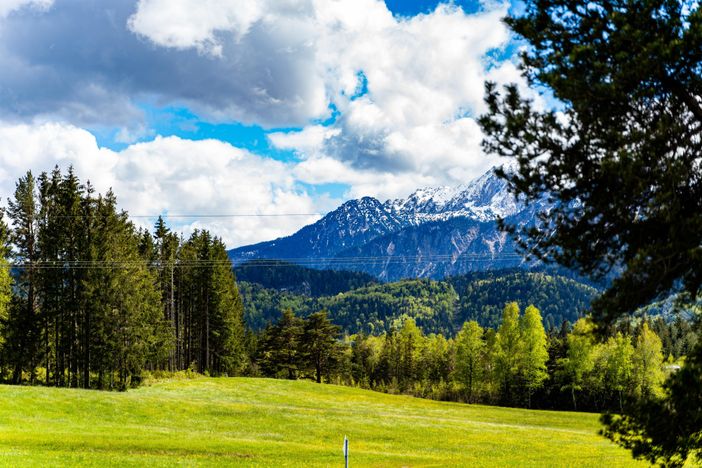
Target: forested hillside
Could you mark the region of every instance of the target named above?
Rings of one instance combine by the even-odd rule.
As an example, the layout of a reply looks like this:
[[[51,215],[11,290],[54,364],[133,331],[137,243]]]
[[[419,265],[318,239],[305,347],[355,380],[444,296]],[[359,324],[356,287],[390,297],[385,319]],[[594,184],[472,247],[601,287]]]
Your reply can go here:
[[[596,289],[568,278],[535,272],[516,272],[504,274],[497,274],[490,272],[480,279],[464,282],[464,286],[458,288],[461,297],[457,318],[459,322],[467,320],[476,320],[483,326],[497,327],[499,321],[500,313],[506,301],[514,300],[520,303],[533,304],[541,310],[546,329],[559,327],[564,321],[574,322],[578,318],[584,316],[592,299],[598,294]],[[457,286],[461,283],[460,279],[455,279],[451,282]]]
[[[278,319],[282,311],[290,309],[302,317],[323,309],[327,311],[332,322],[342,327],[343,332],[354,333],[379,334],[390,330],[406,318],[412,318],[427,332],[453,334],[454,312],[458,302],[458,297],[450,284],[428,280],[407,280],[394,283],[374,285],[331,296],[313,297],[265,288],[257,284],[240,282],[239,287],[244,305],[244,315],[247,325],[256,330],[261,330],[266,324]]]
[[[345,332],[375,334],[390,330],[394,324],[401,322],[406,318],[411,318],[427,333],[454,334],[466,320],[476,320],[482,326],[497,327],[505,303],[515,300],[521,303],[534,304],[542,310],[546,329],[557,328],[565,321],[573,323],[586,311],[590,300],[598,293],[595,288],[559,275],[513,270],[476,273],[451,278],[445,281],[421,280],[408,280],[365,287],[338,294],[319,297],[264,287],[260,284],[239,282],[244,305],[246,323],[257,331],[267,323],[277,319],[282,311],[289,308],[301,316],[326,308],[332,321],[341,327]],[[311,270],[323,283],[328,276],[332,281],[337,278],[338,272],[326,272]],[[289,284],[282,269],[276,272],[284,278],[277,280],[279,284]],[[295,275],[303,275],[294,270]]]
[[[256,283],[264,287],[315,297],[333,295],[377,283],[375,277],[361,272],[326,270],[320,270],[302,267],[292,263],[275,260],[257,260],[244,263],[234,268],[238,281]]]

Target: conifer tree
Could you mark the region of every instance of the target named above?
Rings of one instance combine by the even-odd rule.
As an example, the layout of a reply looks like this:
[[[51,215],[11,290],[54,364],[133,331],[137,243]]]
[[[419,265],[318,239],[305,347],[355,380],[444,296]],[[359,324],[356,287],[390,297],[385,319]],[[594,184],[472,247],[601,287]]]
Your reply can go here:
[[[37,239],[38,207],[37,208],[36,180],[30,171],[17,182],[13,200],[9,200],[8,216],[12,222],[11,241],[13,246],[14,260],[20,264],[17,280],[18,295],[8,321],[11,329],[10,333],[13,338],[10,355],[13,367],[13,383],[19,383],[22,379],[22,370],[30,371],[30,379],[34,383],[36,367],[39,361],[39,328],[36,291],[37,275],[36,261],[38,260]]]
[[[306,367],[312,370],[316,383],[321,383],[323,375],[329,375],[339,360],[341,352],[338,340],[339,336],[339,327],[333,324],[327,319],[327,311],[323,310],[312,314],[305,319],[300,345],[300,349],[301,359]]]
[[[303,329],[303,321],[294,315],[292,309],[286,309],[278,322],[266,328],[264,332],[260,348],[260,360],[263,371],[268,375],[274,376],[281,372],[287,379],[295,379],[301,366],[300,345]]]
[[[211,256],[211,315],[210,328],[212,336],[210,342],[212,350],[212,356],[209,368],[211,373],[233,375],[240,372],[244,364],[244,351],[243,344],[244,338],[243,305],[237,288],[234,274],[224,244],[221,239],[215,238],[212,243]],[[173,317],[169,317],[169,322],[173,322]]]

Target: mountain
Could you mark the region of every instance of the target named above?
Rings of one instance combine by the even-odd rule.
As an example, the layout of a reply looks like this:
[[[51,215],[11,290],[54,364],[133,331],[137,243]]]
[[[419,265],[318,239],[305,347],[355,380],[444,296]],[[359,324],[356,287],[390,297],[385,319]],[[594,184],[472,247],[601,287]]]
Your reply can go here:
[[[492,169],[473,181],[457,187],[426,188],[417,190],[407,198],[382,202],[371,197],[348,201],[313,224],[304,227],[290,236],[230,250],[229,255],[235,265],[257,259],[276,259],[316,268],[365,272],[387,282],[405,278],[441,278],[473,271],[525,266],[523,258],[516,253],[514,242],[496,227],[498,218],[505,218],[509,223],[525,224],[534,223],[534,213],[544,205],[540,204],[528,206],[516,200],[509,192],[505,181],[497,177]]]

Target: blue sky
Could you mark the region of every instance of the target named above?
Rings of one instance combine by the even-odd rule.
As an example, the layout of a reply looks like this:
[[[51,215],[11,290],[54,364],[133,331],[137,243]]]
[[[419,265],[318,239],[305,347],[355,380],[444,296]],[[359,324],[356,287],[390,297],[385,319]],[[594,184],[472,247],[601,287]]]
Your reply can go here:
[[[323,213],[347,199],[367,195],[383,199],[406,196],[419,187],[461,184],[491,168],[496,158],[482,154],[476,118],[482,111],[483,81],[521,82],[514,64],[515,43],[501,20],[511,5],[498,3],[374,0],[106,0],[18,0],[0,8],[0,163],[8,182],[0,185],[3,198],[12,190],[12,179],[28,168],[40,173],[56,164],[76,166],[81,177],[92,180],[101,191],[113,187],[123,207],[133,213]],[[217,231],[231,247],[288,234],[315,218],[278,216],[274,219],[227,220],[172,220],[173,227],[185,232],[201,226]]]

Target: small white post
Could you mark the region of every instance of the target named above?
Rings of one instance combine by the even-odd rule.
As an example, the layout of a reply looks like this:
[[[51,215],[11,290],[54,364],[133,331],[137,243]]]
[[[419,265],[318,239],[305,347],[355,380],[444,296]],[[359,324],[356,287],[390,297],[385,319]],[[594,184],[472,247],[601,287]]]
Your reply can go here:
[[[349,442],[347,437],[345,435],[344,439],[344,443],[343,450],[345,461],[345,468],[348,468],[349,464]]]

